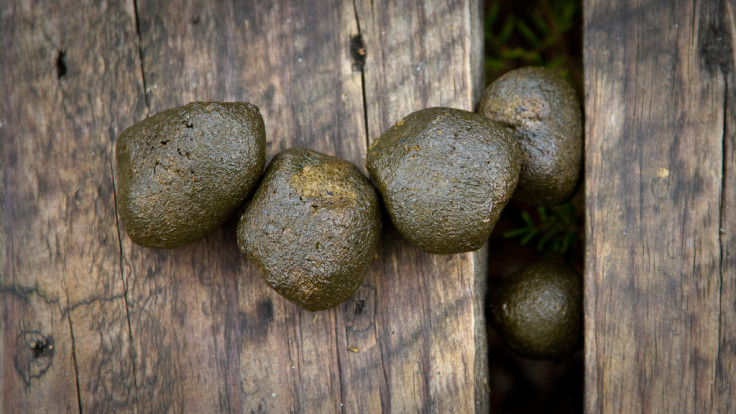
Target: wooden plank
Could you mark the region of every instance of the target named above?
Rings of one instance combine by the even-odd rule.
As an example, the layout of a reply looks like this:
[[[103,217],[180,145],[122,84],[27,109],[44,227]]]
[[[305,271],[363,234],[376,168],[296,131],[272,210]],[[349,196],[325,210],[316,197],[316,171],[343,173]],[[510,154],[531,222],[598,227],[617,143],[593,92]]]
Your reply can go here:
[[[0,249],[0,294],[2,302],[0,384],[2,413],[88,410],[98,412],[135,407],[135,390],[118,242],[112,176],[111,147],[118,132],[143,114],[134,13],[131,5],[62,1],[41,6],[24,2],[2,2],[1,25],[3,44],[0,61],[0,140],[2,147],[2,175]]]
[[[234,374],[243,383],[237,404],[244,410],[295,411],[313,412],[417,408],[457,404],[460,409],[476,401],[475,371],[485,372],[484,364],[465,366],[476,359],[476,347],[486,339],[473,329],[482,322],[482,291],[473,285],[474,264],[471,255],[453,259],[447,272],[439,261],[397,242],[378,262],[392,264],[380,273],[374,269],[359,292],[345,305],[317,316],[294,307],[262,284],[256,271],[241,257],[234,268],[221,270],[241,294],[237,301],[230,301],[232,322],[242,328],[223,341],[235,344],[240,367]],[[195,99],[242,99],[259,104],[264,115],[271,145],[269,155],[292,146],[306,146],[351,160],[364,169],[366,134],[362,78],[371,73],[371,52],[367,53],[364,73],[353,55],[360,17],[351,2],[270,2],[226,9],[192,3],[185,10],[177,6],[161,7],[141,2],[139,11],[144,65],[152,112]],[[221,252],[238,255],[210,238],[178,256],[156,256],[179,275],[202,273],[190,267],[210,268]],[[457,332],[430,327],[431,318],[449,313],[426,296],[420,297],[403,287],[408,282],[434,292],[451,283],[442,293],[451,301],[464,300],[455,316]],[[426,86],[450,72],[469,80],[470,58],[454,60],[417,76],[413,65],[405,71],[380,75],[382,66],[375,63],[375,76],[423,79]],[[406,52],[410,32],[399,21],[383,23],[382,30],[397,30],[394,38],[406,46],[386,55],[397,58]],[[459,85],[460,92],[445,91],[446,103],[470,108],[471,83]],[[454,10],[439,10],[448,20],[467,19],[469,5],[457,3]],[[204,249],[210,249],[212,259],[178,264],[179,258],[197,256]],[[151,348],[137,332],[136,312],[131,312],[134,335],[142,352]],[[365,33],[366,49],[382,50],[381,42]],[[140,254],[141,262],[151,263],[149,253],[130,245],[130,254]],[[437,280],[442,273],[461,273],[459,279],[446,282]],[[407,106],[390,114],[398,119],[415,108]],[[419,96],[428,92],[395,88],[410,97]],[[158,287],[166,290],[179,284],[159,280]],[[366,95],[368,109],[383,103]],[[200,75],[213,72],[218,74],[202,83]],[[402,10],[409,18],[425,11]],[[227,229],[226,242],[232,247],[232,229]],[[189,331],[169,323],[169,331]],[[183,319],[184,323],[199,324],[199,318]],[[486,393],[484,387],[478,394],[481,404]],[[381,119],[377,131],[390,123]],[[425,98],[425,102],[445,103],[433,98]],[[380,21],[380,17],[366,16],[366,20]],[[197,359],[212,352],[206,348]],[[180,72],[185,75],[177,78],[169,74]],[[396,332],[406,332],[391,341]],[[438,377],[450,373],[448,381]],[[458,68],[454,62],[466,62]]]
[[[389,407],[396,412],[430,411],[435,412],[487,412],[489,402],[487,378],[487,349],[484,312],[486,267],[486,252],[447,256],[423,254],[398,237],[385,242],[380,256],[382,267],[376,279],[380,308],[384,310],[377,324],[385,367],[384,374],[391,390],[408,390],[390,393]],[[435,106],[446,106],[472,110],[478,101],[483,86],[481,68],[482,46],[479,3],[459,1],[417,2],[409,7],[405,3],[382,1],[357,1],[356,14],[367,52],[363,71],[365,92],[367,138],[370,143],[394,123],[415,110]],[[475,407],[468,403],[475,400]]]
[[[736,42],[736,4],[732,1],[590,1],[585,2],[586,150],[587,238],[585,294],[586,332],[586,412],[733,412],[736,408],[736,336],[733,328],[736,317],[736,233],[734,184],[736,180],[735,146],[736,92],[734,81],[734,46]]]
[[[227,412],[274,412],[487,411],[484,253],[434,257],[415,250],[389,228],[364,285],[343,306],[314,314],[297,308],[266,287],[255,270],[236,249],[233,219],[207,238],[176,250],[150,250],[133,245],[115,219],[112,147],[117,134],[132,123],[160,110],[195,100],[245,100],[260,106],[266,122],[270,157],[290,146],[306,146],[351,160],[365,171],[364,158],[368,142],[407,113],[426,106],[443,105],[472,109],[481,87],[479,3],[471,0],[433,1],[402,5],[373,1],[252,1],[224,2],[196,1],[180,5],[141,1],[112,5],[93,3],[72,7],[64,0],[57,5],[16,2],[2,4],[2,34],[8,46],[2,50],[0,134],[2,141],[0,255],[2,306],[0,384],[3,412],[60,411]],[[35,330],[54,340],[54,356],[32,352]],[[27,372],[44,372],[26,382],[15,363],[26,361]],[[65,68],[54,66],[62,49]]]

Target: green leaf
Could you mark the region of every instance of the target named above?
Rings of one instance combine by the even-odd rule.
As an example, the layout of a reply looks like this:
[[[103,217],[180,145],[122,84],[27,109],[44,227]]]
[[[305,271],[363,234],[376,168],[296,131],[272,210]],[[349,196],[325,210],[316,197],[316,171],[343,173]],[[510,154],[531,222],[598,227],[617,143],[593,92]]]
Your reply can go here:
[[[498,2],[493,2],[489,7],[487,10],[485,19],[485,23],[489,28],[494,23],[498,15],[498,12],[500,7],[500,3]]]
[[[509,60],[518,59],[524,57],[527,52],[522,48],[516,48],[503,50],[500,55],[503,59]]]
[[[490,58],[485,61],[486,70],[499,71],[503,70],[506,67],[503,61],[495,59],[490,59]]]
[[[568,249],[574,240],[575,236],[575,232],[573,231],[568,231],[562,241],[562,245],[560,249],[560,253],[565,253]]]
[[[534,237],[538,233],[538,229],[533,229],[519,242],[523,245],[524,245],[528,244]]]
[[[536,35],[523,21],[519,20],[517,23],[517,27],[518,31],[527,41],[530,45],[534,47],[539,45],[540,41]]]
[[[548,23],[544,18],[540,10],[538,9],[534,9],[531,14],[531,19],[537,29],[542,33],[547,34],[551,32],[551,28],[549,27]]]
[[[577,2],[566,2],[563,6],[562,11],[557,19],[558,29],[563,33],[567,32],[572,28],[575,22],[575,14],[578,10],[578,6]]]
[[[525,53],[524,53],[522,57],[523,61],[524,59],[527,64],[532,64],[538,66],[539,66],[543,65],[544,61],[544,59],[540,53],[536,51],[529,51]]]
[[[501,31],[496,37],[499,44],[503,45],[508,41],[513,31],[514,27],[515,20],[512,15],[511,17],[509,17]]]
[[[517,229],[509,230],[503,233],[503,237],[506,238],[512,238],[524,235],[528,233],[529,233],[530,229],[528,228],[519,228]]]
[[[522,211],[521,214],[522,219],[528,227],[536,227],[536,226],[533,220],[528,212],[524,211]]]
[[[541,206],[537,208],[538,213],[541,221],[543,222],[548,220],[548,217],[546,208]]]
[[[552,230],[544,233],[540,238],[537,244],[537,251],[541,251],[540,252],[544,251],[544,248],[549,241],[553,239],[555,235],[559,232],[556,228]]]

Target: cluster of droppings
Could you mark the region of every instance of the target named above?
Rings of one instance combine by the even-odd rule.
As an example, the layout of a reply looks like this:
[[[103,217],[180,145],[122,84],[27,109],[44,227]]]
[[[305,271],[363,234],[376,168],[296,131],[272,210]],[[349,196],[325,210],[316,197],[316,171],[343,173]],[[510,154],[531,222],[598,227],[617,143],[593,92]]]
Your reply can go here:
[[[267,284],[286,298],[310,311],[330,308],[347,299],[362,282],[377,247],[381,227],[380,200],[373,186],[352,163],[311,150],[294,147],[275,156],[261,180],[265,157],[265,127],[257,106],[245,103],[198,102],[166,110],[128,128],[119,136],[116,147],[118,171],[118,204],[121,220],[131,240],[143,246],[157,248],[177,247],[206,235],[230,216],[259,185],[238,224],[238,246],[258,268]],[[368,147],[367,166],[397,230],[414,245],[429,253],[450,254],[476,250],[486,242],[510,196],[535,205],[554,205],[568,200],[577,189],[582,163],[582,130],[579,103],[572,88],[554,72],[541,68],[526,68],[508,73],[485,90],[477,113],[449,108],[429,108],[417,111],[396,122]],[[501,316],[510,317],[508,304],[501,305]]]

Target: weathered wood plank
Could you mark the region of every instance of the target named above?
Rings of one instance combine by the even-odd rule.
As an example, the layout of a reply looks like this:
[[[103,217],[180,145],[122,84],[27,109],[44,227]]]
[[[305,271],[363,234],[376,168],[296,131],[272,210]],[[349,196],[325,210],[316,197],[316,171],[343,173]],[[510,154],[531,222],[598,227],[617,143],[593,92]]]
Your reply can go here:
[[[0,383],[2,412],[88,411],[97,412],[133,408],[136,400],[123,281],[120,274],[120,257],[112,181],[111,146],[118,132],[142,114],[143,103],[140,83],[137,43],[132,5],[61,1],[41,5],[28,2],[3,2],[0,16],[3,44],[0,61],[0,140],[2,147],[2,173],[0,253],[0,295],[2,302]]]
[[[123,241],[133,267],[156,261],[173,270],[153,273],[182,275],[201,273],[225,252],[239,263],[215,273],[235,285],[240,297],[229,302],[228,323],[239,328],[221,341],[238,345],[232,353],[238,361],[210,355],[212,349],[189,345],[189,352],[231,369],[237,361],[240,368],[229,376],[238,375],[242,387],[237,405],[247,410],[322,412],[415,408],[442,411],[449,408],[468,409],[477,398],[481,407],[488,395],[484,387],[477,389],[475,372],[485,373],[484,337],[482,311],[482,283],[475,284],[473,255],[444,258],[422,255],[402,242],[388,239],[378,262],[391,264],[379,272],[376,265],[361,289],[347,303],[334,310],[314,315],[294,307],[265,286],[253,267],[233,251],[232,224],[219,235],[194,245],[181,255],[171,252],[152,253]],[[401,93],[421,105],[442,104],[470,108],[474,84],[470,74],[480,55],[469,56],[475,41],[464,22],[478,18],[477,4],[453,3],[449,9],[432,10],[432,4],[401,9],[410,19],[425,13],[435,20],[460,21],[452,30],[460,38],[458,50],[441,59],[435,50],[440,43],[439,28],[427,31],[435,37],[421,46],[413,37],[422,38],[400,21],[379,24],[404,46],[386,53],[377,35],[363,34],[366,50],[401,60],[408,47],[414,47],[418,65],[437,64],[418,74],[414,67],[387,69],[368,51],[363,73],[354,53],[361,19],[352,2],[259,2],[223,7],[193,2],[185,8],[139,2],[139,11],[144,73],[152,113],[191,100],[246,100],[261,106],[269,137],[269,156],[291,146],[306,146],[348,159],[363,168],[367,145],[363,85],[383,77],[383,90]],[[153,347],[146,329],[138,329],[137,312],[131,311],[133,337],[140,354]],[[418,107],[406,105],[391,112],[374,127],[379,131]],[[175,340],[190,343],[184,334],[190,330],[171,322],[165,329]],[[158,287],[166,291],[182,285],[181,281],[157,277]],[[180,321],[184,326],[200,324],[201,315],[185,315]],[[437,82],[453,85],[440,94],[424,91]],[[385,99],[366,96],[366,108],[379,107]],[[179,261],[184,257],[200,257],[203,250],[209,250],[209,259]],[[162,300],[156,315],[173,306]],[[461,80],[455,85],[444,78],[450,74]],[[406,284],[426,290],[420,297]],[[404,87],[395,86],[409,78],[417,80]],[[366,15],[366,20],[382,21],[383,16]],[[130,279],[140,279],[140,270],[133,270]],[[198,380],[183,378],[195,387]],[[185,308],[197,307],[195,302],[187,302]],[[131,287],[131,304],[137,300]],[[380,11],[386,5],[374,5]]]
[[[216,412],[274,412],[487,411],[483,253],[436,257],[420,253],[389,229],[365,283],[349,301],[335,309],[314,314],[299,309],[270,290],[237,249],[234,236],[235,218],[202,241],[171,251],[145,249],[132,244],[116,221],[112,150],[115,137],[128,125],[166,108],[195,100],[246,100],[261,106],[269,138],[269,157],[291,146],[306,146],[354,161],[363,171],[367,142],[410,111],[437,104],[471,109],[481,86],[479,3],[473,0],[408,4],[359,1],[251,1],[168,4],[140,1],[120,4],[84,3],[33,4],[19,1],[2,4],[1,96],[0,137],[2,141],[0,211],[0,274],[2,302],[0,384],[3,412],[69,411]]]
[[[735,198],[734,129],[736,90],[734,83],[734,50],[736,31],[736,4],[732,1],[679,1],[611,2],[591,0],[585,2],[586,150],[587,239],[585,296],[586,330],[586,410],[590,412],[733,412],[736,399],[736,338],[732,327],[736,314]]]
[[[391,395],[388,402],[392,410],[399,412],[429,410],[433,412],[486,412],[488,407],[487,376],[487,350],[484,313],[485,293],[485,252],[446,256],[423,254],[398,237],[385,241],[381,256],[381,272],[376,279],[382,313],[377,321],[386,380],[391,390],[408,390],[417,397],[410,398]],[[357,17],[367,51],[364,70],[367,138],[371,142],[394,123],[415,110],[435,106],[446,106],[473,110],[483,86],[480,62],[482,50],[479,3],[461,1],[402,3],[386,1],[357,1],[356,6]],[[459,354],[468,359],[458,362]],[[475,400],[476,407],[466,403]]]

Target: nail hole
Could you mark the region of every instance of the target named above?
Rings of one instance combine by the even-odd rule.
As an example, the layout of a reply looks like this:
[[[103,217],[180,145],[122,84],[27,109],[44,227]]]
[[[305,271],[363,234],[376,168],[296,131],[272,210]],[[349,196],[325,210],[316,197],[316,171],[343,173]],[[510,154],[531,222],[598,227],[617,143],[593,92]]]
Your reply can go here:
[[[67,71],[66,65],[64,61],[65,55],[66,54],[65,50],[59,49],[57,52],[55,63],[55,67],[57,79],[61,79],[62,77],[66,75]]]
[[[53,345],[44,343],[45,342],[33,342],[29,344],[33,353],[34,358],[37,358],[41,356],[45,356],[53,349]]]
[[[358,315],[362,313],[365,307],[365,299],[357,299],[355,303],[355,315]]]
[[[355,65],[360,69],[364,67],[366,59],[366,48],[362,37],[359,33],[358,35],[352,37],[350,43],[350,47],[351,55],[354,61]]]

